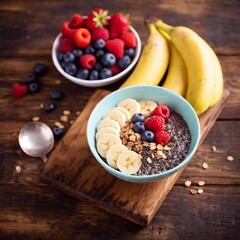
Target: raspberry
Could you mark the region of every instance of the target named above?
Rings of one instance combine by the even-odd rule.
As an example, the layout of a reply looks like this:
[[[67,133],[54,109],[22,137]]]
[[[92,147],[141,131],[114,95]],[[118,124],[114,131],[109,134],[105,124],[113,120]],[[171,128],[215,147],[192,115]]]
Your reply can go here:
[[[75,45],[74,41],[70,38],[63,38],[60,40],[59,47],[59,51],[63,53],[65,53],[73,51],[75,49]]]
[[[80,28],[76,30],[74,37],[75,42],[78,47],[81,48],[87,47],[90,44],[91,40],[91,35],[88,29],[84,28]]]
[[[119,58],[123,57],[124,53],[124,43],[121,39],[117,38],[115,38],[115,39],[107,41],[106,44],[106,48],[109,52],[113,53],[116,57],[116,58],[120,59]]]
[[[20,98],[26,95],[27,91],[27,86],[18,84],[19,83],[14,83],[12,86],[12,91],[14,95],[16,98]]]
[[[70,28],[75,29],[83,27],[84,23],[84,21],[83,17],[79,14],[74,14],[72,17],[70,22],[69,25]]]
[[[109,32],[106,28],[102,27],[97,27],[99,28],[95,28],[92,33],[92,40],[95,41],[99,39],[103,39],[105,42],[108,41],[109,37]]]
[[[155,134],[155,139],[154,139],[157,144],[162,144],[160,145],[164,146],[168,143],[171,138],[171,137],[166,131],[162,130],[161,131],[157,131]]]
[[[73,38],[74,38],[74,37],[76,30],[77,29],[71,29],[69,25],[69,22],[64,22],[61,28],[61,32],[64,37]]]
[[[93,69],[93,67],[94,67],[96,63],[96,59],[94,55],[90,54],[84,54],[86,55],[82,55],[80,58],[80,64],[81,64],[83,68],[87,69],[91,70],[89,69]]]
[[[121,72],[121,69],[117,63],[116,64],[110,67],[107,68],[110,69],[112,71],[113,75],[115,75]]]
[[[164,118],[163,118],[160,116],[152,116],[145,121],[145,125],[147,129],[152,131],[155,132],[162,130],[164,127],[165,122]]]
[[[124,42],[126,48],[135,48],[137,45],[137,40],[133,32],[125,32],[121,35],[120,40],[121,38]]]
[[[160,116],[162,117],[166,120],[169,118],[170,112],[169,108],[165,105],[159,105],[154,109],[153,114],[154,115]]]

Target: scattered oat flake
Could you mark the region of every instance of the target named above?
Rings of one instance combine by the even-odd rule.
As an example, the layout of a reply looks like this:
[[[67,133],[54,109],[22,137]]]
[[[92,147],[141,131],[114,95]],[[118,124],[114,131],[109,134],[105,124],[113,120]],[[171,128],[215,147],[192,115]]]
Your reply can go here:
[[[198,194],[196,193],[199,192],[195,189],[191,189],[189,190],[192,195]]]
[[[55,83],[57,85],[61,84],[61,80],[55,80],[54,84]]]
[[[212,146],[212,151],[215,152],[216,152],[216,146]]]
[[[152,162],[151,158],[148,157],[147,160],[147,161],[150,165]]]
[[[57,121],[53,124],[58,127],[61,125],[63,125],[59,122]]]
[[[21,167],[20,166],[16,166],[15,170],[16,168],[16,173],[20,173],[21,171]]]
[[[185,181],[185,186],[188,187],[191,185],[191,181],[190,180],[186,180],[188,181]]]
[[[199,194],[202,194],[203,192],[203,188],[202,190],[201,188],[197,190],[198,195]]]
[[[231,156],[229,156],[225,159],[227,159],[227,161],[233,161],[235,159]]]
[[[203,162],[203,166],[202,164],[203,169],[207,169],[208,168],[208,164],[205,162]]]
[[[76,113],[77,117],[80,113],[80,111],[77,111]]]
[[[199,181],[198,184],[200,186],[204,186],[205,185],[205,181]]]
[[[71,119],[70,124],[73,124],[74,122],[74,120],[72,120]]]
[[[64,115],[63,115],[60,117],[61,121],[66,122],[68,122],[68,116]]]
[[[63,113],[65,115],[70,115],[72,113],[68,110],[64,110]]]
[[[35,117],[33,117],[32,120],[33,121],[37,122],[38,121],[41,119],[37,116]]]
[[[44,104],[40,104],[40,108],[44,108]]]

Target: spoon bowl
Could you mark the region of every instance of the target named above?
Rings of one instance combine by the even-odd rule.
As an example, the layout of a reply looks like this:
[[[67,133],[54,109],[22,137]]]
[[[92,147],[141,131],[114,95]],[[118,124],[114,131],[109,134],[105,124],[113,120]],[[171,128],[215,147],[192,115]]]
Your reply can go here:
[[[47,160],[46,154],[50,152],[54,145],[54,137],[51,129],[45,124],[41,122],[31,122],[24,125],[24,126],[21,130],[18,138],[20,146],[25,153],[30,156],[35,157],[41,157],[45,163]]]

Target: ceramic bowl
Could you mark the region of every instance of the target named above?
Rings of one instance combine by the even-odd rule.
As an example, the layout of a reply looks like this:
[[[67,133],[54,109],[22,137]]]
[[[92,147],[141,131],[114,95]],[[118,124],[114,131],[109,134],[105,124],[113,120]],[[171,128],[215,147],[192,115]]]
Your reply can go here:
[[[86,80],[75,77],[68,74],[61,67],[57,58],[57,51],[60,40],[63,34],[59,34],[56,38],[53,44],[52,51],[52,59],[55,66],[60,73],[67,79],[79,85],[87,87],[99,87],[109,85],[114,83],[118,81],[124,77],[128,74],[129,74],[136,64],[140,56],[141,50],[141,41],[139,36],[136,30],[132,27],[130,27],[131,31],[135,34],[137,41],[137,45],[135,54],[134,58],[129,66],[121,72],[109,78],[97,80]]]
[[[190,104],[182,97],[174,92],[164,88],[155,86],[132,86],[134,87],[129,87],[118,90],[110,94],[101,100],[96,106],[93,110],[89,119],[87,127],[87,138],[90,149],[92,153],[101,166],[107,171],[113,175],[118,178],[129,182],[140,183],[145,183],[159,180],[168,177],[181,169],[188,163],[195,152],[197,148],[199,142],[200,136],[200,127],[199,120],[194,110]],[[158,174],[150,175],[139,176],[129,175],[123,173],[109,166],[105,161],[98,153],[96,147],[95,137],[97,126],[101,120],[104,115],[110,110],[116,106],[121,101],[128,98],[132,98],[138,100],[150,99],[156,101],[156,102],[165,104],[171,108],[182,116],[186,122],[189,128],[191,136],[191,143],[189,151],[186,157],[180,164],[175,167],[171,169]]]

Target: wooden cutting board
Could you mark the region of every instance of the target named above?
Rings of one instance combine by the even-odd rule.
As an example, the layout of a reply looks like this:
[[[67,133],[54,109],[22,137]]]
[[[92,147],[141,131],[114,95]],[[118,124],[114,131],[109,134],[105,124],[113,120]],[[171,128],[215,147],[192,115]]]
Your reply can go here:
[[[42,180],[50,183],[60,190],[72,196],[82,200],[93,203],[109,212],[109,213],[118,215],[130,221],[145,227],[152,219],[176,181],[181,174],[182,171],[176,173],[168,178],[151,183],[143,184],[136,184],[123,181],[116,178],[104,170],[90,152],[87,141],[86,134],[86,130],[87,122],[92,110],[99,101],[110,92],[105,90],[97,90],[88,102],[85,108],[65,135],[52,152],[46,164],[43,165],[40,173]],[[201,131],[201,136],[200,145],[215,122],[225,105],[229,92],[225,90],[221,99],[216,105],[212,107],[200,117]]]

